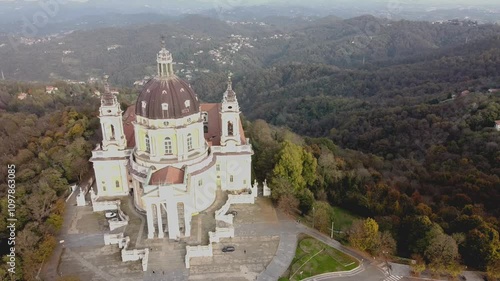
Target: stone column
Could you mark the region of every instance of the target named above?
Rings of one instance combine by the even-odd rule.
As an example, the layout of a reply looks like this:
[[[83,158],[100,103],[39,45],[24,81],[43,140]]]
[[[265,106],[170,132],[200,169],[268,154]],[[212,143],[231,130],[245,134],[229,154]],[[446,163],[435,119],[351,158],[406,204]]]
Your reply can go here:
[[[148,229],[148,239],[153,239],[154,237],[155,227],[154,229],[153,215],[152,204],[149,202],[145,202],[146,206],[147,219]]]
[[[191,225],[191,221],[192,217],[191,212],[188,211],[186,207],[186,205],[184,205],[184,211],[185,229],[185,234],[184,232],[185,237],[190,237]]]
[[[164,238],[163,224],[162,215],[161,207],[161,203],[157,203],[159,204],[156,204],[157,211],[158,225],[158,238]]]
[[[169,201],[166,205],[167,207],[168,229],[169,235],[169,239],[178,239],[179,236],[180,238],[179,223],[179,219],[177,207],[177,202],[171,197],[170,196]]]
[[[130,188],[127,175],[127,160],[122,160],[124,161],[120,161],[120,169],[122,182],[121,187],[122,191],[121,194],[126,195],[128,195]]]

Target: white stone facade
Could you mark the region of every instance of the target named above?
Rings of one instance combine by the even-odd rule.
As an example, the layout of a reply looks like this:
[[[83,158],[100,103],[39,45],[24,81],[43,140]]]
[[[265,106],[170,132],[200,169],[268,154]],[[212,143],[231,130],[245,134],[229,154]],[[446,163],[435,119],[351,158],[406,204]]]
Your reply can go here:
[[[169,99],[170,103],[162,103],[161,110],[170,114],[168,110],[181,109],[189,114],[167,118],[158,118],[158,114],[148,119],[145,102],[138,101],[135,106],[130,107],[123,116],[115,96],[108,91],[101,96],[100,116],[103,141],[92,153],[98,198],[133,195],[135,207],[147,216],[148,238],[162,238],[177,239],[190,236],[191,219],[193,215],[206,209],[214,203],[217,189],[232,191],[252,191],[251,174],[251,157],[253,150],[242,128],[238,103],[230,82],[220,104],[201,104],[199,108],[193,109],[193,100],[196,104],[197,97],[187,100],[182,100],[186,85],[176,81],[172,68],[172,60],[167,50],[163,49],[158,56],[159,83],[165,83],[166,90],[159,92],[159,97]],[[148,99],[148,110],[152,110],[155,99]],[[150,94],[149,88],[142,92]]]

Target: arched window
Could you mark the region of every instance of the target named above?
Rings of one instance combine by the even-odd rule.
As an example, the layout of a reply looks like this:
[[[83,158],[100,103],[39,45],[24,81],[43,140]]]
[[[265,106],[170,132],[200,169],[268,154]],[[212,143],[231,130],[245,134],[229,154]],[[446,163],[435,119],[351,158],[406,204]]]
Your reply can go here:
[[[188,151],[192,150],[193,149],[192,136],[190,132],[187,136],[187,143]]]
[[[164,144],[165,154],[172,154],[172,142],[170,138],[168,137],[166,137],[164,141]]]
[[[205,134],[208,133],[208,125],[204,125],[204,132]]]
[[[120,186],[120,184],[118,180],[116,180],[115,183],[116,188],[119,188]]]
[[[227,127],[228,125],[228,134],[229,136],[233,136],[233,123],[229,121]]]
[[[110,128],[111,130],[111,140],[115,140],[115,129],[113,125],[112,124]]]
[[[146,135],[145,138],[145,147],[146,145],[145,149],[147,150],[144,150],[148,153],[152,152],[151,151],[150,143],[150,139],[148,135]]]

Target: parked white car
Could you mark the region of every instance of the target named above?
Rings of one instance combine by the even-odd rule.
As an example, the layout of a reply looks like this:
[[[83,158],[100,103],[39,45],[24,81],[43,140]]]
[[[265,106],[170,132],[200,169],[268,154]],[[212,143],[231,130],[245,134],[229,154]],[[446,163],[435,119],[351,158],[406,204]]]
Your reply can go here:
[[[105,213],[105,217],[108,219],[117,217],[117,212],[115,212],[109,211]]]

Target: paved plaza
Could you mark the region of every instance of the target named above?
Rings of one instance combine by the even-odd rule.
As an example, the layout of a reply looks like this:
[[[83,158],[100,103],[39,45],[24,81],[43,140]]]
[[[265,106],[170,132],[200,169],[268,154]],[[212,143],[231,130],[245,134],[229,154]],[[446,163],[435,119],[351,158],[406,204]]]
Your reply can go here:
[[[130,218],[129,224],[115,231],[121,232],[130,237],[129,249],[138,249],[149,248],[150,252],[147,271],[143,273],[140,261],[122,262],[120,250],[117,245],[104,246],[104,234],[109,232],[107,223],[103,213],[94,213],[90,206],[76,207],[74,195],[68,202],[61,239],[53,257],[46,264],[42,273],[43,280],[55,280],[60,276],[78,276],[80,280],[93,281],[186,281],[190,280],[209,281],[276,281],[286,271],[294,256],[297,244],[297,234],[304,233],[311,236],[362,261],[362,265],[354,275],[347,276],[341,273],[311,279],[327,281],[409,281],[420,280],[408,278],[407,268],[392,264],[394,271],[390,275],[379,262],[367,258],[316,231],[298,223],[275,211],[269,198],[257,198],[255,204],[232,205],[230,211],[238,212],[234,219],[235,237],[223,239],[218,243],[214,244],[213,257],[205,257],[191,258],[191,268],[185,269],[186,245],[206,245],[208,241],[208,231],[213,231],[215,227],[214,212],[222,206],[227,199],[227,195],[221,193],[210,208],[194,217],[192,221],[193,235],[180,241],[171,241],[167,239],[146,239],[147,229],[144,216],[138,214],[132,206],[130,198],[122,198],[121,208]],[[225,246],[235,246],[235,252],[225,253],[221,250]]]
[[[194,217],[192,221],[193,236],[176,242],[165,239],[146,239],[147,228],[144,217],[136,212],[131,206],[130,198],[122,199],[121,208],[130,218],[129,224],[113,232],[121,232],[130,237],[129,249],[150,248],[148,271],[143,272],[140,261],[122,262],[120,250],[117,245],[104,245],[104,234],[109,232],[107,222],[102,212],[93,212],[91,206],[79,207],[75,206],[75,195],[70,198],[61,237],[61,242],[52,260],[48,262],[42,275],[48,280],[54,280],[59,276],[78,276],[80,280],[99,281],[128,280],[167,280],[171,281],[198,280],[236,281],[255,280],[266,268],[274,258],[280,242],[281,224],[269,199],[265,198],[258,198],[255,204],[232,205],[230,211],[238,211],[234,221],[236,237],[221,239],[220,243],[214,244],[213,257],[191,258],[191,268],[186,270],[184,261],[186,245],[206,245],[208,241],[208,231],[213,231],[215,227],[214,211],[222,206],[227,198],[226,194],[218,194],[217,200],[210,208]],[[222,248],[229,245],[234,246],[236,251],[229,253],[222,252]]]

